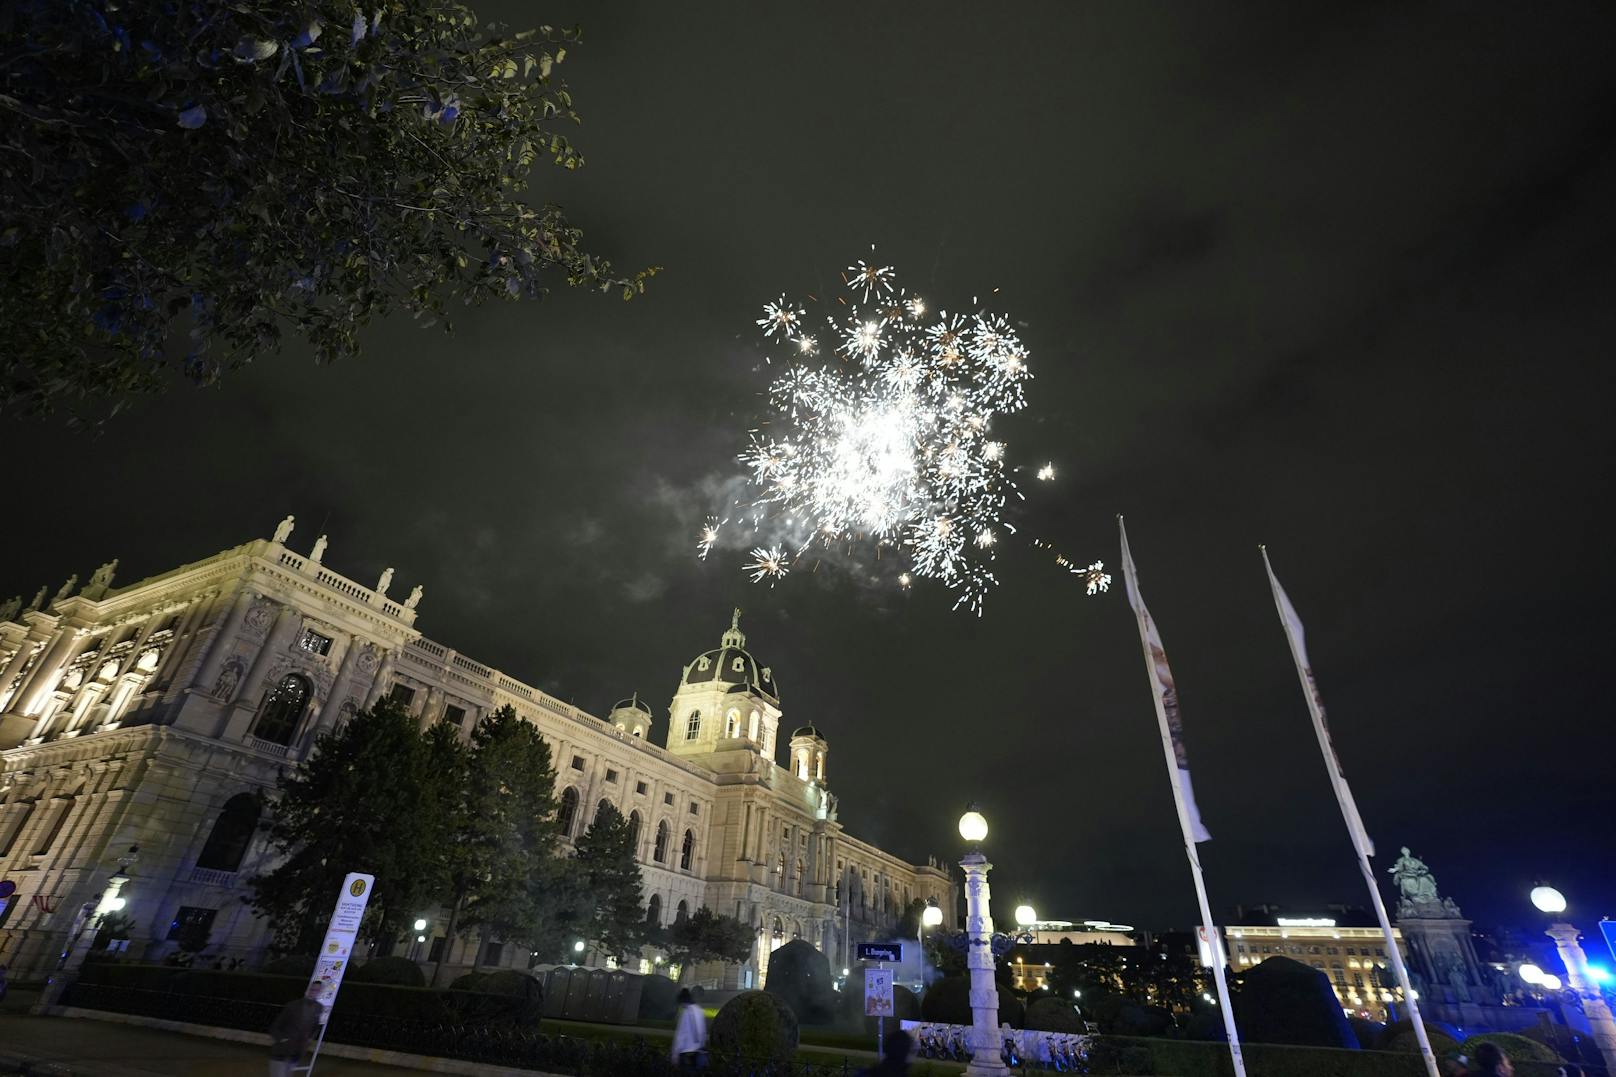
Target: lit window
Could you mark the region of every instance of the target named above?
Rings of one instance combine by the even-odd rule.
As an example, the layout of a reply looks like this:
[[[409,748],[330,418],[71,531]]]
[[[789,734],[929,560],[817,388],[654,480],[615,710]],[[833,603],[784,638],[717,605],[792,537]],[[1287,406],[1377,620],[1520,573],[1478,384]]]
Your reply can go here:
[[[701,721],[701,716],[699,710],[692,710],[688,716],[686,730],[686,740],[694,740],[699,736]]]
[[[333,643],[332,638],[311,629],[305,629],[298,643],[300,649],[310,654],[323,656],[329,654]]]

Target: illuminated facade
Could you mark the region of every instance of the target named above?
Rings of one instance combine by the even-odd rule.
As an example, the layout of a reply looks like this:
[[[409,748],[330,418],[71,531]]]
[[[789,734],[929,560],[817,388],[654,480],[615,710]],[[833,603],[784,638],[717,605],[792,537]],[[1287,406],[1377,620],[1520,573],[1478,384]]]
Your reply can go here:
[[[1224,927],[1227,957],[1234,970],[1243,972],[1273,956],[1284,956],[1324,972],[1346,1014],[1381,1021],[1388,1021],[1387,1004],[1401,1004],[1402,994],[1388,963],[1385,937],[1379,927],[1339,926],[1335,919],[1325,917],[1281,918],[1271,925],[1233,926]],[[1394,927],[1393,934],[1402,949],[1402,934]]]
[[[827,782],[828,741],[810,724],[786,737],[786,763],[777,762],[783,712],[773,670],[752,658],[736,617],[719,645],[684,668],[659,746],[652,711],[633,695],[600,719],[421,635],[415,626],[420,587],[402,601],[389,596],[392,569],[369,588],[326,569],[324,535],[307,555],[289,550],[290,517],[269,540],[257,540],[121,589],[111,587],[115,562],[101,568],[81,590],[73,579],[52,598],[0,606],[0,877],[17,883],[17,893],[0,914],[0,959],[18,977],[39,973],[59,954],[79,907],[96,897],[121,858],[138,845],[123,894],[133,923],[128,953],[158,960],[188,939],[207,939],[204,956],[258,958],[267,931],[242,902],[248,878],[270,866],[261,805],[281,769],[307,756],[317,735],[387,695],[427,723],[448,722],[468,734],[482,716],[505,704],[539,728],[552,750],[565,840],[580,836],[603,802],[615,805],[636,827],[648,918],[664,924],[703,905],[753,925],[758,942],[744,966],[703,970],[706,982],[749,987],[761,981],[770,949],[800,936],[842,961],[851,942],[886,936],[910,900],[936,900],[952,923],[955,891],[945,867],[912,865],[845,832]],[[432,939],[422,957],[448,945],[451,965],[470,965],[475,944],[485,964],[525,966],[529,955],[498,939]]]

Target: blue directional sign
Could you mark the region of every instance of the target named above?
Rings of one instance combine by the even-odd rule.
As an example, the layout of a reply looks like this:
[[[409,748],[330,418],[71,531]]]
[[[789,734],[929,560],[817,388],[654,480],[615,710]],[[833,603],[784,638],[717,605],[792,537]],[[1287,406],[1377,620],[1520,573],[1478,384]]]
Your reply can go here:
[[[857,947],[857,955],[860,960],[869,961],[878,961],[898,963],[902,961],[902,943],[859,943]]]

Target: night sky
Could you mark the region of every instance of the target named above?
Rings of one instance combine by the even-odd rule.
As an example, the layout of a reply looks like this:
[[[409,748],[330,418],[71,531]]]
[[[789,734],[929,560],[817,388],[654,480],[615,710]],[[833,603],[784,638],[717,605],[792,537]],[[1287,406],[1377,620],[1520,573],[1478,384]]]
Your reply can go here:
[[[780,292],[824,294],[871,243],[933,307],[965,308],[979,295],[1017,321],[1032,354],[1028,409],[995,428],[1019,464],[1056,463],[1057,483],[1031,483],[1015,522],[1079,558],[1117,564],[1114,515],[1125,512],[1144,588],[1177,677],[1200,808],[1215,840],[1201,848],[1214,908],[1277,901],[1300,913],[1365,899],[1257,555],[1264,541],[1302,617],[1341,756],[1385,869],[1407,843],[1476,920],[1533,923],[1525,889],[1540,874],[1565,890],[1584,928],[1616,909],[1609,693],[1597,687],[1612,650],[1610,351],[1616,336],[1616,87],[1611,10],[1593,5],[1365,5],[1300,15],[1292,5],[1020,5],[990,17],[982,4],[864,5],[545,5],[544,21],[585,23],[586,40],[563,65],[582,112],[583,171],[537,173],[535,195],[559,200],[619,267],[666,266],[642,301],[575,293],[462,313],[452,337],[399,320],[370,330],[365,359],[321,370],[295,345],[209,392],[182,388],[136,405],[92,439],[53,423],[7,426],[7,594],[32,592],[119,556],[122,584],[268,533],[294,511],[297,550],[329,531],[328,565],[367,584],[393,564],[396,596],[421,582],[424,633],[598,714],[635,690],[657,707],[659,743],[681,665],[716,644],[737,604],[754,654],[779,676],[787,730],[811,719],[831,741],[830,780],[850,831],[910,857],[959,854],[954,820],[973,797],[988,815],[998,913],[1027,898],[1047,917],[1185,927],[1195,914],[1134,624],[1120,588],[1091,600],[1041,554],[1006,542],[983,618],[953,612],[940,587],[874,588],[830,562],[769,589],[749,584],[733,551],[695,559],[695,528],[731,476],[768,379],[753,319]],[[524,26],[541,17],[514,0],[478,10]]]

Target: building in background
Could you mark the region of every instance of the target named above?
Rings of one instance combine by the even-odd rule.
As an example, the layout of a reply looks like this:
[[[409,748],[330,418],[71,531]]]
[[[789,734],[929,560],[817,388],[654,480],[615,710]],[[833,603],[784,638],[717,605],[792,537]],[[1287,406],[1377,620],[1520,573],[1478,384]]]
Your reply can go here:
[[[1233,971],[1244,972],[1270,957],[1283,956],[1321,970],[1328,978],[1336,996],[1347,1015],[1386,1022],[1389,1008],[1403,1001],[1386,953],[1386,939],[1373,916],[1364,911],[1336,905],[1314,915],[1285,915],[1272,906],[1237,909],[1237,922],[1223,928],[1227,958]],[[1401,934],[1394,929],[1394,936],[1402,946]]]
[[[81,907],[99,894],[111,872],[138,846],[122,894],[133,923],[128,953],[159,960],[183,944],[208,956],[260,958],[268,929],[242,902],[248,878],[270,867],[263,806],[280,770],[307,757],[318,734],[388,695],[426,724],[447,722],[467,734],[488,711],[507,705],[538,727],[552,749],[564,840],[580,836],[602,804],[614,804],[636,829],[649,920],[665,924],[704,905],[752,925],[757,941],[745,965],[706,972],[715,986],[757,986],[772,948],[802,937],[844,964],[852,942],[889,936],[910,900],[933,900],[955,922],[954,885],[941,864],[914,865],[845,832],[828,779],[829,742],[812,723],[794,728],[778,761],[784,712],[773,669],[752,657],[736,616],[716,647],[699,655],[682,671],[659,745],[653,742],[658,717],[634,694],[600,719],[420,634],[415,626],[421,587],[401,601],[390,596],[391,568],[370,588],[325,568],[325,535],[304,555],[289,549],[290,516],[269,540],[257,540],[122,588],[112,587],[116,561],[101,567],[81,589],[73,578],[53,596],[0,604],[0,878],[18,885],[0,917],[0,959],[19,978],[53,967]],[[426,955],[470,966],[477,945],[484,965],[526,966],[528,954],[500,938],[438,938]]]

